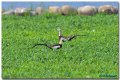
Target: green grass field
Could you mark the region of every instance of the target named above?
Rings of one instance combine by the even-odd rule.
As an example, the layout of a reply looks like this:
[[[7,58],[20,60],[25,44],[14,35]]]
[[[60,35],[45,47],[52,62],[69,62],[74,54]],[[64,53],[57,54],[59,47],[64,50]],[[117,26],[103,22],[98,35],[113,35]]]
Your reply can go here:
[[[2,77],[5,78],[112,78],[118,78],[118,25],[118,15],[113,15],[97,14],[93,16],[88,16],[72,15],[66,16],[58,15],[46,14],[42,14],[44,15],[36,16],[13,16],[3,15],[2,18]],[[33,45],[37,43],[46,43],[51,44],[58,43],[58,33],[57,29],[59,26],[62,30],[62,33],[65,35],[83,34],[88,35],[83,37],[78,37],[73,40],[69,42],[64,42],[62,48],[54,51],[44,46],[39,46],[32,48]]]

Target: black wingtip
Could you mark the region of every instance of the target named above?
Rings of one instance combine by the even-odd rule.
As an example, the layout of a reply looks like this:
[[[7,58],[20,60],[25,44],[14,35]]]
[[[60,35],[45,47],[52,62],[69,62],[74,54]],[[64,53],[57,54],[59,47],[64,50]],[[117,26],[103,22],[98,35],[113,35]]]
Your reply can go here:
[[[46,47],[46,44],[36,44],[31,48],[33,48],[39,45],[45,45]]]

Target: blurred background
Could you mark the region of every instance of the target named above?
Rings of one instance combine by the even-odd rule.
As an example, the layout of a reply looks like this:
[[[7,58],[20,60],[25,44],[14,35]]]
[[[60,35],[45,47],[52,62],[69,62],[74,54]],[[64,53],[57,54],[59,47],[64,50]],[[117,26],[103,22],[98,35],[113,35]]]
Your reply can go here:
[[[15,2],[8,2],[10,1],[4,2],[6,1],[2,2],[2,8],[5,8],[3,9],[8,10],[10,8],[14,9],[18,7],[23,7],[28,8],[32,7],[34,9],[39,6],[41,6],[47,9],[49,6],[57,6],[70,5],[76,8],[87,5],[95,6],[98,7],[102,5],[111,5],[117,8],[119,8],[119,3],[117,2],[81,2],[83,1],[79,2],[51,2],[53,1],[49,2],[17,2],[13,1]]]

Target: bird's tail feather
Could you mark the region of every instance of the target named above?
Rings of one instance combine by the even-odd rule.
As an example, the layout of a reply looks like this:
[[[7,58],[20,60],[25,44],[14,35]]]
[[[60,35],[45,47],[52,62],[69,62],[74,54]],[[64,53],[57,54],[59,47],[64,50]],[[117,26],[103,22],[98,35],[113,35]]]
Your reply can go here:
[[[68,41],[71,41],[72,39],[77,37],[78,36],[87,36],[85,35],[74,35],[73,37],[72,35]]]
[[[73,35],[76,36],[88,36],[86,35]]]

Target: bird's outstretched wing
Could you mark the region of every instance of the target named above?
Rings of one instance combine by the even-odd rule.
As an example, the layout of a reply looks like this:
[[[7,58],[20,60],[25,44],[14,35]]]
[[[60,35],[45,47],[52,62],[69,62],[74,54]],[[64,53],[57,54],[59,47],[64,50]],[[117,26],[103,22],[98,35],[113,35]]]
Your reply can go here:
[[[87,36],[85,35],[73,35],[75,36],[71,36],[68,41],[70,41],[78,36]]]
[[[78,36],[87,36],[85,35],[74,35],[72,36],[67,36],[69,37],[62,36],[63,40],[63,42],[68,41],[70,41]]]
[[[60,44],[49,45],[45,44],[35,44],[33,47],[40,45],[43,45],[51,49],[58,49],[62,47],[62,45]]]
[[[47,44],[36,44],[32,47],[35,47],[39,45],[43,45],[47,46]]]

